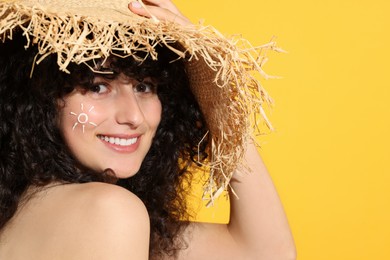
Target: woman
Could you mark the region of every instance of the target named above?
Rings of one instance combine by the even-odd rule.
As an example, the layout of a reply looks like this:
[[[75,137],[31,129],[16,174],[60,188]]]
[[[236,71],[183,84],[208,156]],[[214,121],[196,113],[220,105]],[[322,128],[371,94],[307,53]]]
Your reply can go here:
[[[259,87],[243,66],[222,68],[219,61],[234,57],[235,46],[215,34],[205,35],[203,40],[186,19],[170,1],[131,2],[127,10],[123,8],[125,1],[113,1],[87,2],[19,1],[15,3],[1,2],[0,14],[2,39],[0,69],[0,116],[1,180],[0,259],[172,259],[198,259],[205,257],[216,259],[291,259],[295,257],[293,242],[285,216],[276,192],[254,145],[248,137],[248,122],[244,117],[252,112],[250,105],[256,106],[255,95],[245,90],[249,86]],[[190,166],[194,164],[211,166],[210,189],[217,194],[229,184],[240,200],[231,199],[231,222],[227,225],[188,223],[184,197],[184,181],[191,182]],[[248,174],[246,168],[238,166],[243,159],[252,173]]]

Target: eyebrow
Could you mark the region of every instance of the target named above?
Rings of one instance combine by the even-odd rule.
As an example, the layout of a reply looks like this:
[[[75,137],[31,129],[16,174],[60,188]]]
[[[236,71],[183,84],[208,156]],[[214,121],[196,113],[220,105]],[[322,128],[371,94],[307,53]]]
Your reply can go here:
[[[101,67],[96,70],[94,70],[94,74],[100,75],[103,74],[115,74],[115,72],[112,68],[108,67]]]

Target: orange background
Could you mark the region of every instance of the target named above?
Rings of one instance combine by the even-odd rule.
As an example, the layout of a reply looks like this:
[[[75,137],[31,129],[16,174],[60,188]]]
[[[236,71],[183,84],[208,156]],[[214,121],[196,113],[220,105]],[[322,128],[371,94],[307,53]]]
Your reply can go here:
[[[284,205],[297,245],[298,259],[307,260],[390,259],[390,206],[390,151],[390,86],[389,82],[390,44],[390,2],[383,0],[362,1],[340,0],[315,1],[301,0],[292,1],[282,0],[237,1],[227,0],[211,1],[201,0],[195,1],[175,0],[176,5],[194,22],[204,18],[206,24],[211,24],[227,35],[240,33],[255,45],[262,45],[276,35],[278,44],[289,53],[272,55],[265,69],[269,74],[280,76],[284,79],[263,81],[264,86],[276,102],[270,116],[277,132],[260,139],[262,147],[261,153],[269,169]],[[221,199],[215,208],[209,209],[202,208],[197,218],[200,221],[227,222],[227,202]],[[198,200],[192,200],[193,205],[198,205]],[[198,185],[196,193],[202,188]]]

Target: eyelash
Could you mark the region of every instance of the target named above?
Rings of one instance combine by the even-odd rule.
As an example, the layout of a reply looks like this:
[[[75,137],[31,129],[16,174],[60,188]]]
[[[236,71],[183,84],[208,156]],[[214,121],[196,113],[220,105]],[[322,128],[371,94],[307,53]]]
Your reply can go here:
[[[140,93],[155,93],[156,91],[157,86],[154,84],[150,82],[146,82],[142,81],[143,82],[140,82],[133,87],[134,91]],[[142,90],[140,90],[138,89],[142,87]]]
[[[103,92],[109,91],[108,90],[108,86],[104,83],[95,83],[97,84],[93,84],[90,88],[89,90],[94,93],[101,94],[103,94],[99,91],[98,87],[99,89],[102,85],[105,89],[106,87],[106,91]]]
[[[154,83],[145,81],[140,81],[142,82],[137,82],[133,87],[134,91],[137,93],[146,93],[144,94],[152,93],[156,93],[157,86]],[[109,91],[110,90],[108,85],[109,84],[101,82],[103,83],[96,83],[92,85],[89,89],[89,91],[90,91],[97,94],[103,94]],[[104,87],[106,90],[102,92],[101,87]]]

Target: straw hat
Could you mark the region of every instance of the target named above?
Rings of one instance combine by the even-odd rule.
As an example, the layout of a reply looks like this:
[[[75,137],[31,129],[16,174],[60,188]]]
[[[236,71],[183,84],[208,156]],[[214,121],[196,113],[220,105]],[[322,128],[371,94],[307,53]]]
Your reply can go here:
[[[257,79],[258,75],[266,77],[261,67],[265,60],[266,49],[277,49],[272,42],[262,46],[255,48],[239,37],[227,38],[210,26],[197,25],[182,26],[169,22],[141,17],[128,10],[129,0],[0,0],[0,38],[3,42],[8,38],[12,39],[14,29],[22,30],[30,46],[36,44],[40,53],[36,60],[37,64],[51,54],[58,55],[58,66],[60,70],[67,72],[67,67],[71,62],[79,64],[92,59],[107,58],[113,50],[123,52],[129,56],[135,56],[136,51],[148,52],[153,58],[157,60],[156,45],[165,45],[185,60],[191,89],[197,99],[209,127],[211,138],[210,176],[206,191],[211,199],[217,197],[227,187],[234,170],[242,161],[246,141],[258,130],[257,125],[260,119],[270,128],[271,127],[261,107],[271,101]]]

